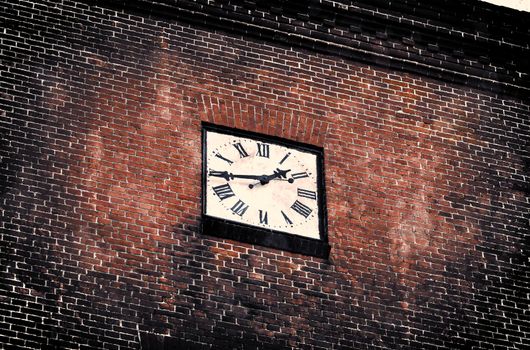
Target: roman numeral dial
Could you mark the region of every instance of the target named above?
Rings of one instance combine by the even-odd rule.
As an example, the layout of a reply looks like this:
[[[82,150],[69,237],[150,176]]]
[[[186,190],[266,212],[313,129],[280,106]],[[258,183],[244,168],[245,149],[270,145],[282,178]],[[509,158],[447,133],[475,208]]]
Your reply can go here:
[[[204,215],[262,230],[302,236],[309,238],[319,239],[321,232],[321,217],[324,213],[322,208],[321,183],[322,176],[319,164],[321,155],[318,151],[272,137],[212,127],[205,130],[204,145],[203,183],[204,187]]]

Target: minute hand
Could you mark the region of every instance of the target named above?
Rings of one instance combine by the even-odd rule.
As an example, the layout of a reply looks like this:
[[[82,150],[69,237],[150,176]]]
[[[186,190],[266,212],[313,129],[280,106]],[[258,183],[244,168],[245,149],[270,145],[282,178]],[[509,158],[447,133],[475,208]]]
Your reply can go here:
[[[221,177],[228,181],[236,178],[247,179],[260,180],[267,176],[265,175],[255,175],[237,174],[229,173],[226,171],[210,171],[208,176],[212,176]]]
[[[265,176],[263,175],[253,175],[235,174],[231,174],[229,175],[232,179],[236,178],[245,179],[258,179],[258,180],[263,178]]]

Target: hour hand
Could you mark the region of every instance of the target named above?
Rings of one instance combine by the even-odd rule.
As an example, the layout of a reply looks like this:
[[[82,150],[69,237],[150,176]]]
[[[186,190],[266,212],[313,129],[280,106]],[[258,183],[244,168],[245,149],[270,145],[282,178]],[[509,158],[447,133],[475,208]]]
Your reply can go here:
[[[277,168],[272,175],[267,176],[266,179],[267,182],[274,179],[279,178],[285,179],[287,174],[290,170],[291,169],[285,170],[281,170],[278,168]]]
[[[254,184],[249,184],[249,188],[253,188],[255,185],[259,184],[264,185],[268,184],[271,180],[275,180],[275,179],[288,181],[291,183],[293,182],[289,180],[285,180],[287,173],[291,170],[284,170],[276,169],[272,175],[265,175],[258,177],[259,182]]]

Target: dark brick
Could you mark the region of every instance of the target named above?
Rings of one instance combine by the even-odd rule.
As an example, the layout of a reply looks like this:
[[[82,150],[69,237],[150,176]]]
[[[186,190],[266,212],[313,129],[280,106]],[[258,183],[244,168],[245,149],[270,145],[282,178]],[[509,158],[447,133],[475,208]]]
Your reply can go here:
[[[308,2],[266,1],[101,1],[31,2],[15,0],[5,4],[0,12],[2,61],[0,78],[0,164],[0,341],[2,348],[149,349],[501,349],[528,344],[528,257],[526,253],[529,204],[527,185],[529,149],[528,15],[467,0],[450,5],[444,0],[417,5],[407,1]],[[201,234],[201,121],[232,127],[323,147],[330,253],[326,259]]]

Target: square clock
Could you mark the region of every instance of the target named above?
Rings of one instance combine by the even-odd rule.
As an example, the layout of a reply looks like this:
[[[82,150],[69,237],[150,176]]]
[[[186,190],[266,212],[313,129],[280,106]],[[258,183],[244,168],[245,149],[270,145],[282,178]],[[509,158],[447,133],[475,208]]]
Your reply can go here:
[[[330,248],[327,242],[323,162],[323,150],[317,147],[266,135],[204,123],[202,134],[202,183],[203,211],[202,232],[207,234],[318,257],[328,258]]]

